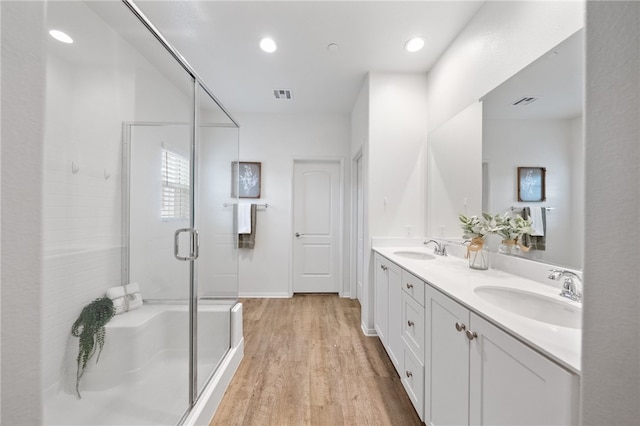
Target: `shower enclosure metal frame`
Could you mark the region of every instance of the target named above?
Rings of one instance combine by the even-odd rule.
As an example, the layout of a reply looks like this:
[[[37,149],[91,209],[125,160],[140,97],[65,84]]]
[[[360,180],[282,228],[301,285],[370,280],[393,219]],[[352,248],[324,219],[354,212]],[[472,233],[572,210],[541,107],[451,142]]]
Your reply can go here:
[[[175,234],[175,255],[176,259],[189,262],[190,283],[189,290],[189,408],[177,424],[182,424],[195,404],[198,398],[197,361],[198,305],[197,295],[198,296],[195,266],[194,262],[198,256],[198,234],[195,228],[196,218],[196,212],[195,203],[191,203],[189,228],[178,229]],[[200,123],[198,108],[200,104],[199,87],[207,94],[233,124],[220,126],[240,128],[239,124],[214,95],[197,73],[180,54],[161,34],[157,29],[134,3],[130,0],[121,0],[128,8],[191,77],[193,81],[193,103],[191,107],[190,150],[190,160],[192,166],[190,180],[190,198],[194,199],[197,182],[197,161],[196,140]],[[189,232],[191,245],[189,255],[185,257],[178,256],[178,235],[183,232]],[[128,252],[123,251],[123,282],[128,282],[129,264]],[[123,221],[124,230],[123,238],[129,238],[128,220]],[[128,202],[123,208],[123,214],[129,214],[129,207]],[[126,122],[123,127],[123,134],[127,125]],[[123,247],[129,247],[127,240]],[[123,190],[125,183],[123,178]],[[126,167],[130,166],[127,162]]]

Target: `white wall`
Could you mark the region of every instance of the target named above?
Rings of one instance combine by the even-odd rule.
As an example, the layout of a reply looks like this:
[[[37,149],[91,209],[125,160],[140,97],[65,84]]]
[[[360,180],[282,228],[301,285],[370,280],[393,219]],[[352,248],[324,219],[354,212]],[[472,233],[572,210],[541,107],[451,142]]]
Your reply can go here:
[[[310,115],[304,114],[240,114],[234,114],[240,124],[240,161],[256,161],[262,163],[262,187],[260,203],[269,203],[268,209],[258,209],[256,223],[256,243],[254,249],[239,249],[239,293],[241,297],[289,297],[291,283],[292,199],[293,160],[297,158],[338,158],[344,160],[344,232],[343,249],[344,257],[348,260],[349,246],[349,219],[350,158],[350,135],[349,116],[345,114]],[[349,295],[349,262],[344,262],[343,280],[345,285],[340,294]]]
[[[42,418],[40,363],[41,349],[41,214],[42,156],[45,85],[44,48],[41,32],[33,30],[42,28],[45,17],[45,5],[40,2],[1,2],[2,16],[1,28],[2,44],[1,58],[2,76],[2,127],[1,131],[2,149],[1,160],[2,180],[2,239],[1,243],[2,327],[0,335],[2,342],[1,369],[1,424],[6,425],[41,424]]]
[[[424,180],[423,154],[427,133],[427,111],[426,88],[427,79],[425,74],[380,73],[370,73],[369,80],[369,154],[368,182],[369,232],[372,237],[388,237],[405,236],[407,226],[411,227],[411,235],[424,235]]]
[[[638,308],[640,300],[640,229],[637,224],[640,211],[640,148],[640,3],[634,1],[616,2],[589,1],[587,5],[586,48],[586,183],[587,189],[585,226],[584,313],[582,377],[582,424],[587,425],[626,425],[637,424],[640,417],[640,312]]]
[[[491,1],[484,4],[431,70],[428,77],[428,116],[430,129],[435,129],[466,107],[486,94],[563,40],[583,27],[584,3],[579,1]]]
[[[368,207],[369,193],[369,178],[368,174],[369,166],[369,110],[370,102],[369,91],[370,83],[368,74],[363,83],[351,113],[351,159],[354,159],[360,152],[362,156],[363,210],[363,244],[362,289],[359,300],[361,305],[361,327],[366,334],[374,334],[373,321],[373,287],[367,284],[372,273],[371,250],[371,241],[369,225],[369,211]],[[357,242],[354,235],[351,245],[351,250],[355,250]],[[357,266],[356,259],[352,257],[352,268]],[[351,208],[356,210],[356,206],[352,203]],[[354,274],[352,279],[356,279]]]
[[[582,196],[573,186],[577,179],[577,171],[583,170],[581,163],[582,156],[573,157],[583,144],[581,140],[575,140],[576,127],[580,128],[581,120],[553,120],[528,120],[484,119],[482,159],[488,164],[490,190],[489,205],[489,213],[500,214],[509,210],[511,206],[522,207],[549,207],[553,209],[546,212],[546,251],[532,251],[522,255],[550,263],[580,269],[582,265],[581,239],[577,242],[575,236],[584,233],[580,227],[584,211],[581,200]],[[525,203],[517,202],[517,170],[518,166],[546,168],[546,201],[539,203]],[[499,239],[493,239],[491,251],[495,251]],[[578,141],[578,147],[573,146]]]
[[[427,129],[426,75],[413,73],[390,73],[372,72],[365,81],[351,113],[351,152],[354,156],[362,148],[364,161],[363,166],[365,198],[364,265],[363,281],[365,286],[361,303],[362,327],[365,333],[374,333],[373,322],[373,277],[371,251],[371,238],[404,235],[424,235],[424,225],[425,185],[423,160]]]
[[[430,236],[456,240],[462,238],[462,232],[459,225],[458,214],[480,215],[482,211],[482,187],[481,180],[474,178],[481,175],[482,160],[483,106],[481,102],[474,102],[443,125],[429,133],[427,163],[427,181],[428,189],[426,214],[429,219],[427,231]]]

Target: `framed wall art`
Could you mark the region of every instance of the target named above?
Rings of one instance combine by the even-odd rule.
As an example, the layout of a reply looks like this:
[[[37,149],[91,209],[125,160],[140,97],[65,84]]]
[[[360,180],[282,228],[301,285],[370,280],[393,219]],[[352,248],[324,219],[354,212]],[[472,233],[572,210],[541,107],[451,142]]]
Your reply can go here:
[[[519,202],[541,202],[546,200],[545,187],[545,180],[546,168],[542,167],[517,167],[517,196]]]
[[[238,196],[240,198],[261,198],[261,162],[232,162],[232,185],[231,196],[234,197]]]

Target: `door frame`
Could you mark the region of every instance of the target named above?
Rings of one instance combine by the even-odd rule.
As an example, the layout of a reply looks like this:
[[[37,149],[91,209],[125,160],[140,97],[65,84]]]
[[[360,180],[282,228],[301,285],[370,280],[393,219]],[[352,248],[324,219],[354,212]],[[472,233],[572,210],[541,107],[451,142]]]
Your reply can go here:
[[[340,157],[322,157],[293,157],[291,162],[290,191],[290,205],[289,214],[290,220],[289,243],[289,276],[288,289],[289,297],[293,297],[294,261],[293,257],[294,253],[294,242],[293,237],[295,232],[294,227],[294,195],[295,167],[297,163],[312,163],[317,162],[334,163],[339,165],[339,233],[338,256],[339,260],[337,265],[338,269],[337,273],[338,277],[338,292],[340,297],[345,297],[344,284],[344,206],[344,158]]]
[[[364,159],[362,146],[351,159],[351,196],[350,203],[351,207],[350,224],[350,244],[349,248],[350,256],[350,298],[357,299],[357,288],[358,264],[357,260],[358,256],[358,227],[359,221],[364,221],[364,213],[362,218],[358,218],[358,169],[357,167],[359,160],[363,166]],[[364,257],[362,271],[360,271],[361,279],[364,274]],[[363,188],[363,197],[364,195],[364,182],[362,182]],[[364,290],[364,281],[363,283],[363,292]],[[364,167],[363,170],[363,176],[364,174]]]

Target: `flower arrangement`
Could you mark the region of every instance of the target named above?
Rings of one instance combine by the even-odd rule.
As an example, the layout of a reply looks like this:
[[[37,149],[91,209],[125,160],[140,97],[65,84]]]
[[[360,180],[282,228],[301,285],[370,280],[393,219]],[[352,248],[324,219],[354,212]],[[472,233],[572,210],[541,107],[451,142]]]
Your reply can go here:
[[[498,216],[495,217],[487,213],[482,213],[482,219],[475,215],[470,217],[460,214],[459,216],[459,220],[464,233],[462,238],[469,239],[480,238],[484,239],[488,235],[498,233],[500,226],[498,220],[499,220]]]
[[[501,236],[506,240],[516,240],[524,234],[529,234],[533,231],[531,226],[533,222],[529,219],[525,219],[521,216],[511,217],[508,211],[502,216],[496,216],[497,223],[499,228],[497,234]]]
[[[464,233],[463,238],[469,239],[480,238],[484,238],[489,235],[496,234],[507,240],[514,240],[524,234],[533,232],[531,226],[532,223],[530,219],[525,219],[519,216],[513,217],[508,212],[503,215],[497,215],[493,216],[488,213],[482,213],[482,217],[474,216],[468,217],[460,213],[459,218]]]
[[[532,232],[532,223],[530,219],[525,219],[519,216],[512,217],[509,211],[503,215],[497,215],[493,216],[488,213],[482,213],[482,217],[459,215],[459,220],[464,233],[463,238],[468,239],[467,253],[466,257],[470,259],[470,267],[477,269],[487,269],[487,264],[482,252],[485,245],[485,239],[488,235],[495,234],[500,235],[503,239],[498,251],[502,253],[512,254],[516,249],[526,252],[530,249],[517,240],[524,234],[528,234]]]

